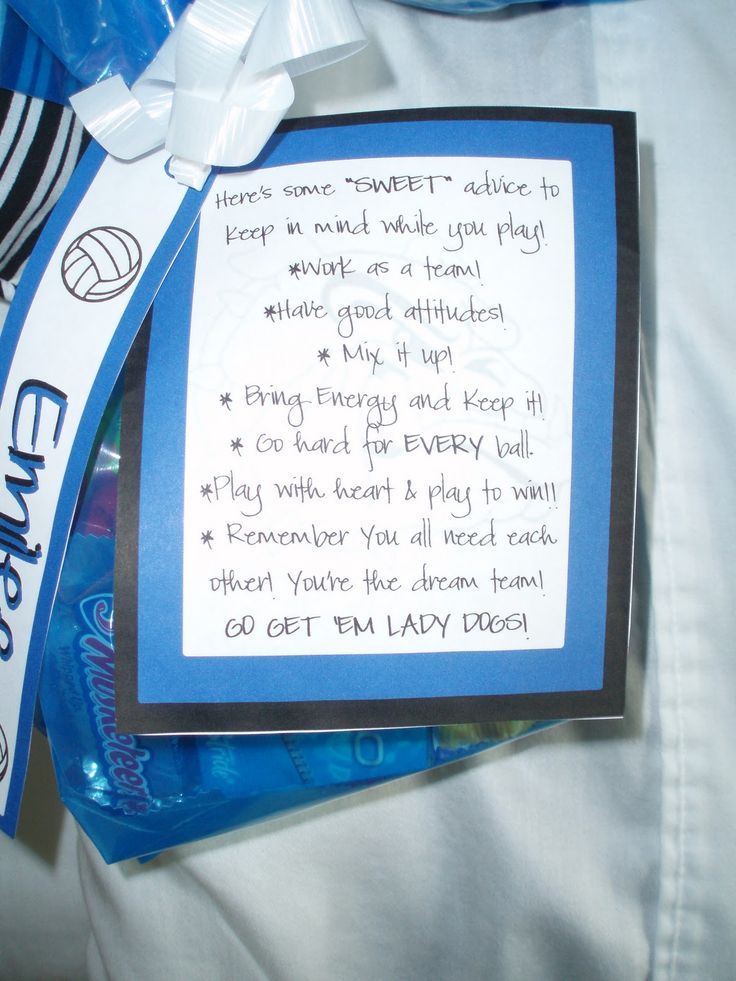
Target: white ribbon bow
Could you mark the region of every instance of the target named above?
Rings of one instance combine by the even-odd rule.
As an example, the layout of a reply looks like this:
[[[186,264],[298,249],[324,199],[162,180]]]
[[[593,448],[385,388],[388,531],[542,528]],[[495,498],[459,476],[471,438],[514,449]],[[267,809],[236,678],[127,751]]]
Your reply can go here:
[[[130,89],[117,74],[71,97],[72,106],[90,133],[112,156],[128,161],[164,146],[172,154],[169,171],[180,182],[201,190],[212,166],[242,166],[252,161],[259,153],[294,100],[293,77],[346,58],[365,47],[366,39],[350,0],[196,0],[184,14],[154,60]]]

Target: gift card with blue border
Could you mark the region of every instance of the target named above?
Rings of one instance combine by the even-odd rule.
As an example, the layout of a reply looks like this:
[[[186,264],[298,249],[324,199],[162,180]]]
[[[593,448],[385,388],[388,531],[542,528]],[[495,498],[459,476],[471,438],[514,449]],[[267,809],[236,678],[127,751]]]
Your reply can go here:
[[[622,715],[629,625],[636,462],[638,363],[637,153],[634,117],[624,112],[545,109],[443,109],[376,113],[292,121],[282,125],[253,166],[217,174],[199,218],[155,301],[151,322],[128,362],[122,433],[115,608],[119,727],[134,732],[238,732],[354,728]]]

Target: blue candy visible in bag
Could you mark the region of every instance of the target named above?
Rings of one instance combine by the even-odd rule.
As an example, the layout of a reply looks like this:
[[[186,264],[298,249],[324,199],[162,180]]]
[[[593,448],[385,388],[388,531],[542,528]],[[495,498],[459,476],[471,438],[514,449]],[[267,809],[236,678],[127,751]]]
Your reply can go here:
[[[300,735],[147,737],[118,733],[115,724],[114,657],[112,577],[114,538],[76,532],[70,542],[44,660],[40,692],[42,712],[62,798],[108,862],[143,855],[218,833],[284,809],[301,806],[366,784],[425,768],[431,764],[431,743],[426,729],[394,730],[371,734],[335,733]]]

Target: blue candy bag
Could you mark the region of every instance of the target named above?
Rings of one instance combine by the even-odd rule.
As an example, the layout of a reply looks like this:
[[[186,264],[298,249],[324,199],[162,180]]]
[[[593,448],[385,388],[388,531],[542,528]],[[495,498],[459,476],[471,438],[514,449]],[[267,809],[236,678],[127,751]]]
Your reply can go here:
[[[61,101],[81,87],[91,85],[114,74],[119,74],[130,85],[149,64],[187,6],[190,0],[99,0],[93,4],[81,4],[75,0],[0,0],[0,35],[4,65],[0,69],[0,84],[29,94]],[[413,6],[450,13],[467,14],[495,11],[511,6],[533,2],[550,3],[555,0],[398,0]],[[2,39],[6,2],[8,7],[7,16],[12,32]],[[8,62],[19,57],[23,59],[22,71],[12,71]],[[21,25],[13,15],[13,10],[26,25]],[[37,54],[36,49],[44,47],[48,50]]]
[[[80,3],[73,0],[6,0],[9,4],[80,84],[89,85],[115,74],[121,74],[128,84],[132,83],[150,62],[172,29],[177,19],[188,4],[188,0],[100,0],[94,3]]]
[[[0,87],[46,100],[62,103],[80,87],[78,83],[51,51],[28,26],[4,1],[0,0]]]

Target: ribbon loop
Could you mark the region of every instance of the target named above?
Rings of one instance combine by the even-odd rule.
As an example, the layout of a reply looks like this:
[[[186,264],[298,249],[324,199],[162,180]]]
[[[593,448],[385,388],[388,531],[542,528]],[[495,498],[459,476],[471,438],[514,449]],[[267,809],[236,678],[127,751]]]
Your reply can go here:
[[[141,78],[129,89],[118,75],[105,80],[75,95],[70,102],[90,133],[112,156],[129,161],[164,146],[173,156],[169,169],[177,180],[200,189],[212,166],[242,166],[255,159],[293,102],[294,92],[291,78],[330,65],[361,50],[368,43],[350,0],[194,0]]]

